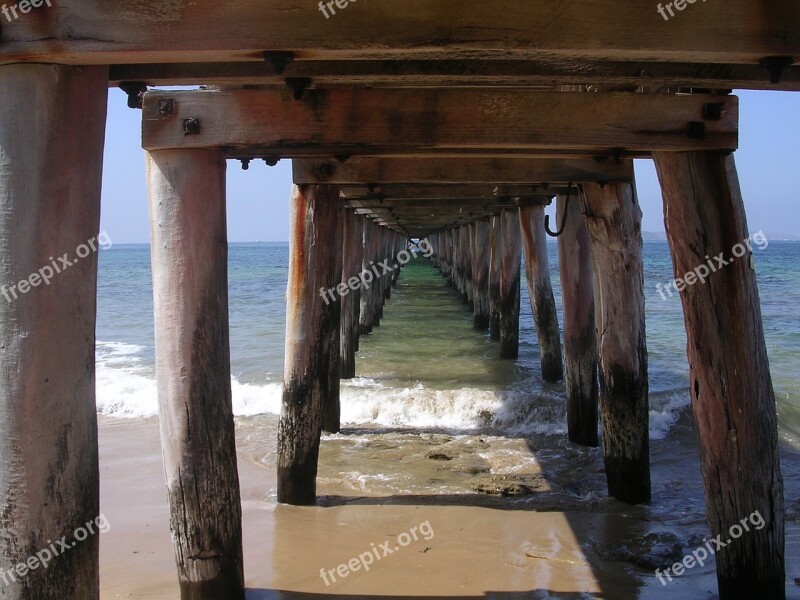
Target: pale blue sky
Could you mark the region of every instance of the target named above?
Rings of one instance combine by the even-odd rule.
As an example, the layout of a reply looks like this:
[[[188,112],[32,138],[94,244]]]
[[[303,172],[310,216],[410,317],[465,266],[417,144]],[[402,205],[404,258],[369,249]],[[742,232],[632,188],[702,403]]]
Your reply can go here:
[[[786,235],[800,239],[800,93],[738,92],[740,99],[740,150],[735,153],[751,231],[763,230],[772,240]],[[140,146],[140,127],[141,111],[127,109],[125,94],[113,88],[110,92],[103,186],[102,227],[116,243],[148,243],[149,229],[143,153]],[[262,162],[253,162],[248,171],[242,171],[238,161],[228,161],[228,218],[229,242],[288,241],[288,207],[291,184],[291,161],[283,160],[275,167],[268,167]],[[652,161],[637,161],[636,167],[638,191],[643,212],[643,230],[660,232],[664,230],[662,200]]]

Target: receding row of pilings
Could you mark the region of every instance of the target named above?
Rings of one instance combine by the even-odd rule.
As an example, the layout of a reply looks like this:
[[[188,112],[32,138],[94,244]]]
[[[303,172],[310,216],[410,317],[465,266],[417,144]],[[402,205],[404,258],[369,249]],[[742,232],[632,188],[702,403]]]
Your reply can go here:
[[[243,599],[240,505],[230,395],[224,173],[221,149],[154,151],[149,159],[157,372],[161,431],[173,534],[183,599]],[[0,305],[0,572],[8,572],[98,515],[100,482],[95,395],[96,254],[91,254],[41,287]],[[727,539],[729,528],[758,510],[766,525],[750,530],[715,554],[721,599],[784,598],[784,505],[775,410],[755,275],[747,255],[682,292],[690,370],[690,391],[698,437],[711,535]],[[8,289],[98,234],[108,67],[13,64],[0,67],[0,289]],[[641,437],[646,416],[644,365],[639,208],[630,185],[586,186],[582,205],[594,275],[600,399],[606,461],[616,493],[631,500],[645,498],[646,438]],[[329,340],[340,332],[340,303],[326,304],[318,290],[335,286],[344,279],[338,193],[324,187],[304,187],[295,191],[287,323],[286,384],[281,431],[279,496],[287,503],[313,503],[318,444],[332,368],[341,361],[340,345]],[[711,151],[654,153],[664,198],[667,234],[678,277],[742,241],[748,232],[733,156]],[[34,569],[2,589],[8,600],[97,600],[99,596],[99,538],[92,535],[43,568]],[[506,254],[503,249],[490,259],[490,268]],[[375,228],[386,241],[393,233]],[[385,246],[372,256],[386,256]]]
[[[585,184],[578,199],[557,198],[559,260],[564,320],[564,358],[569,439],[590,447],[598,444],[598,401],[603,440],[603,452],[609,494],[627,503],[649,502],[651,494],[649,455],[649,410],[641,215],[634,184]],[[776,411],[766,355],[756,281],[748,261],[742,260],[705,285],[691,286],[682,297],[688,341],[692,404],[700,440],[700,454],[712,535],[727,535],[728,528],[758,510],[770,524],[762,531],[716,554],[721,598],[784,598],[783,489],[778,456]],[[517,357],[519,306],[519,245],[524,249],[530,298],[540,347],[543,380],[561,379],[561,359],[556,312],[547,269],[547,250],[542,205],[503,210],[500,215],[432,235],[434,265],[458,290],[464,302],[473,302],[475,328],[489,327],[491,337],[501,341],[500,357]],[[733,157],[714,152],[658,153],[655,158],[664,196],[667,229],[677,277],[706,262],[708,257],[731,248],[748,235]]]
[[[357,216],[343,207],[337,186],[303,185],[295,186],[291,206],[291,242],[287,304],[286,344],[282,409],[278,439],[278,501],[291,504],[314,504],[316,500],[316,476],[321,431],[338,432],[340,423],[339,384],[341,377],[353,377],[355,373],[355,353],[360,335],[366,334],[379,324],[384,304],[399,273],[398,253],[409,243],[405,236]],[[325,290],[337,289],[334,297],[324,298]],[[367,285],[363,284],[368,273],[370,281]]]

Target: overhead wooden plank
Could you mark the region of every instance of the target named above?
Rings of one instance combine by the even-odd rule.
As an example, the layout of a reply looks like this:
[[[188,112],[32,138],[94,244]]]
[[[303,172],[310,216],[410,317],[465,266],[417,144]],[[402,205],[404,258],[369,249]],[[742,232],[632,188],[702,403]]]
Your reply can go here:
[[[266,148],[276,156],[331,155],[354,155],[395,153],[412,154],[420,150],[448,152],[471,151],[515,153],[549,150],[590,155],[617,147],[643,154],[653,151],[730,150],[738,146],[738,100],[735,96],[610,93],[531,92],[520,90],[446,89],[338,89],[306,91],[298,102],[290,90],[204,90],[177,92],[152,92],[145,95],[143,117],[143,147],[149,150],[179,148]],[[707,104],[717,105],[719,120],[704,119]]]
[[[418,209],[425,211],[437,211],[470,207],[510,207],[528,205],[548,205],[552,202],[550,197],[532,197],[516,198],[501,197],[495,198],[452,198],[434,199],[394,198],[384,199],[359,199],[345,200],[345,205],[352,208],[392,208],[399,209],[403,208]]]
[[[449,199],[460,200],[468,198],[483,198],[496,200],[506,198],[551,197],[568,190],[566,185],[539,185],[507,184],[502,185],[480,184],[455,184],[439,185],[435,184],[403,185],[389,185],[375,186],[349,186],[341,188],[342,196],[349,200],[372,200],[397,201],[403,199],[426,200],[436,200]]]
[[[633,177],[633,161],[607,161],[601,162],[591,159],[526,158],[506,157],[485,158],[479,157],[420,158],[398,157],[354,157],[344,162],[334,160],[296,159],[292,161],[294,182],[298,184],[305,183],[325,183],[348,185],[363,183],[376,184],[513,184],[587,182],[631,182]]]
[[[127,81],[141,81],[153,86],[181,86],[201,84],[225,86],[238,85],[260,85],[283,86],[286,78],[309,78],[317,85],[424,86],[502,86],[549,87],[567,84],[579,84],[714,89],[744,89],[800,91],[800,67],[794,66],[785,69],[779,84],[772,83],[768,71],[759,64],[726,64],[613,61],[579,61],[552,56],[542,59],[502,59],[492,60],[458,59],[421,60],[413,58],[401,60],[293,60],[279,75],[271,62],[263,60],[244,62],[204,63],[186,63],[118,65],[111,68],[109,84],[114,86]]]
[[[329,10],[327,17],[317,3],[304,0],[232,0],[221,5],[217,0],[171,0],[167,2],[130,2],[126,0],[60,0],[4,25],[1,61],[59,62],[73,64],[112,64],[233,61],[256,57],[266,50],[292,50],[305,57],[386,57],[415,56],[419,58],[501,57],[636,60],[755,64],[764,57],[779,55],[800,56],[800,5],[793,0],[733,0],[687,5],[666,23],[654,4],[615,0],[605,0],[600,11],[594,1],[555,3],[548,0],[500,0],[490,3],[455,0],[404,0],[365,0]]]

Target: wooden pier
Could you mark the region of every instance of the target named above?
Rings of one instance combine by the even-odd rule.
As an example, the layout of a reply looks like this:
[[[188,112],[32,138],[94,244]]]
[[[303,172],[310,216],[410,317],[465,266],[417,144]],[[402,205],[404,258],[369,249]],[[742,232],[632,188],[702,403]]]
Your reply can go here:
[[[499,357],[518,356],[522,256],[537,332],[544,381],[565,380],[570,441],[592,447],[602,440],[609,494],[628,504],[650,501],[648,395],[641,224],[631,159],[654,158],[663,190],[667,230],[676,273],[690,271],[703,256],[726,251],[748,234],[733,154],[738,145],[738,100],[732,88],[800,91],[800,4],[792,0],[732,0],[664,24],[650,4],[607,0],[600,15],[593,3],[378,0],[352,6],[329,22],[312,2],[184,0],[132,3],[117,0],[67,0],[38,7],[0,29],[0,285],[13,285],[39,268],[55,250],[75,247],[98,233],[107,87],[120,85],[142,112],[142,145],[148,155],[160,419],[172,528],[182,599],[243,599],[242,530],[230,387],[224,186],[226,160],[294,160],[283,407],[278,444],[278,500],[292,504],[314,504],[320,432],[339,430],[339,381],[354,376],[358,339],[376,328],[399,271],[385,272],[412,239],[429,239],[435,265],[473,308],[473,325],[498,340]],[[18,303],[0,303],[0,443],[1,569],[5,571],[99,512],[94,370],[97,263],[92,257]],[[767,525],[716,557],[721,599],[784,597],[784,514],[775,408],[755,277],[743,260],[681,294],[688,337],[692,406],[699,436],[711,535],[759,510]],[[3,591],[9,600],[100,598],[97,538]],[[564,323],[558,324],[549,273],[543,209],[556,198]],[[166,85],[203,85],[192,92],[153,89]],[[371,277],[352,292],[351,277]]]

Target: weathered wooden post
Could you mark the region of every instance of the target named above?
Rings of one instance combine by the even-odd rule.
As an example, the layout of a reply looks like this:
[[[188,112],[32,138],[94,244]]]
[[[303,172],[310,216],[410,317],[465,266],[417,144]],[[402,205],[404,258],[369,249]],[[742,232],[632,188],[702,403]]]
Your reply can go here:
[[[650,501],[648,376],[645,332],[641,221],[641,214],[634,184],[609,183],[602,187],[596,184],[586,184],[584,198],[585,221],[589,232],[595,282],[596,331],[599,357],[600,402],[604,458],[609,494],[624,502],[633,504]]]
[[[360,282],[352,286],[347,282],[360,274],[362,257],[362,240],[363,230],[356,214],[351,210],[345,210],[343,235],[344,243],[342,282],[339,289],[343,292],[341,299],[341,336],[340,345],[341,379],[350,379],[355,377],[355,358],[358,330],[358,321],[360,306]]]
[[[500,270],[499,301],[498,306],[500,330],[500,358],[517,359],[519,350],[520,279],[521,269],[521,240],[518,209],[509,210],[503,210],[500,218],[501,222],[500,249]]]
[[[352,270],[349,276],[360,278],[361,271],[365,255],[364,238],[366,225],[365,223],[366,219],[360,215],[354,214],[354,232],[353,230],[355,255],[353,257]],[[352,308],[353,314],[353,353],[358,352],[360,348],[361,326],[361,312],[363,304],[362,295],[366,292],[359,281],[357,290],[353,299],[353,304]],[[353,360],[355,365],[355,356]]]
[[[492,216],[490,223],[491,227],[489,244],[490,254],[488,282],[489,309],[490,313],[489,327],[490,339],[495,340],[500,340],[500,295],[501,251],[501,230],[502,220],[500,216]]]
[[[449,286],[455,286],[455,229],[451,228],[445,232],[445,246],[446,264],[445,275]]]
[[[758,598],[783,599],[785,593],[783,484],[779,461],[776,408],[764,337],[757,283],[754,271],[745,212],[733,155],[710,152],[655,153],[655,161],[664,196],[666,229],[674,261],[675,275],[686,283],[680,295],[685,316],[693,411],[699,436],[701,465],[704,479],[708,516],[712,537],[721,534],[723,540],[730,538],[730,529],[757,512],[766,524],[761,529],[751,528],[715,554],[721,600]]]
[[[472,262],[473,274],[472,278],[473,290],[473,324],[475,329],[485,330],[489,325],[490,316],[489,303],[489,285],[488,281],[490,258],[490,225],[487,219],[475,222],[472,249]]]
[[[336,233],[339,222],[340,201],[338,187],[322,185],[294,186],[291,207],[291,236],[289,278],[287,294],[287,318],[283,397],[278,439],[278,502],[299,505],[314,505],[316,497],[316,477],[322,421],[322,410],[329,395],[330,369],[339,362],[331,360],[331,353],[339,354],[339,302],[325,301],[320,293],[340,283],[340,261],[331,261],[330,256],[339,256],[340,238]]]
[[[474,227],[471,223],[461,228],[461,246],[460,251],[463,262],[463,285],[462,296],[467,304],[473,304],[472,263],[472,250],[474,231]]]
[[[576,198],[568,203],[565,196],[558,196],[557,202],[558,228],[564,230],[558,239],[560,276],[562,289],[564,342],[568,432],[569,440],[575,443],[595,448],[598,444],[598,379],[592,260],[588,232],[583,219],[580,203]]]
[[[38,599],[97,600],[99,596],[99,535],[93,535],[71,547],[68,555],[54,557],[51,563],[20,576],[18,569],[54,540],[74,540],[73,530],[99,517],[99,483],[95,389],[95,343],[97,256],[108,77],[108,68],[26,64],[0,65],[0,290],[4,298],[0,302],[0,498],[1,506],[0,567],[5,579],[1,596],[10,600]],[[92,251],[78,258],[79,246]]]
[[[540,349],[540,358],[542,377],[545,381],[554,382],[563,380],[563,372],[560,335],[555,301],[550,278],[544,219],[544,205],[529,205],[520,208],[520,226],[525,256],[527,286]]]
[[[334,253],[326,258],[333,263],[335,287],[334,298],[330,298],[331,294],[327,294],[331,304],[326,306],[329,316],[336,321],[337,325],[334,331],[334,337],[331,341],[334,349],[329,355],[330,363],[328,370],[328,377],[327,392],[323,402],[322,430],[327,433],[338,433],[340,429],[340,405],[341,361],[340,356],[343,301],[348,288],[342,285],[344,252],[345,209],[341,201],[337,201],[338,216],[336,227],[329,235],[333,237]]]
[[[218,150],[167,150],[148,153],[147,174],[150,203],[157,378],[162,449],[171,514],[170,523],[183,599],[244,599],[241,511],[231,393],[228,303],[225,157]]]
[[[366,280],[367,272],[371,272],[369,263],[373,259],[374,231],[375,226],[369,219],[363,218],[363,246],[361,270],[359,274],[363,274],[364,277],[361,289],[359,321],[360,325],[360,335],[367,335],[372,332],[374,320],[373,310],[374,304],[374,286],[371,282]]]

